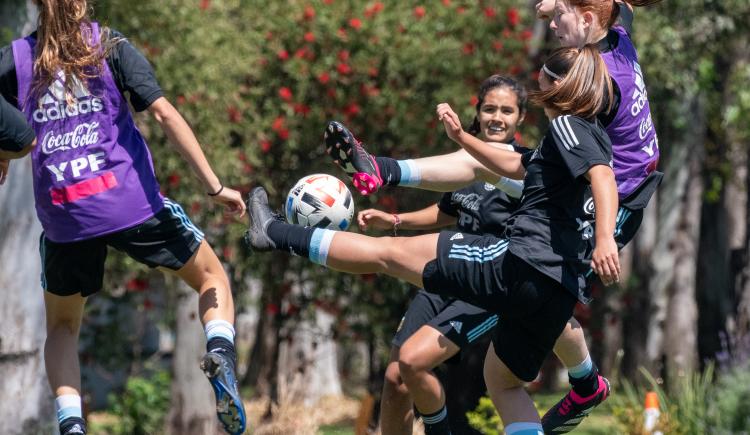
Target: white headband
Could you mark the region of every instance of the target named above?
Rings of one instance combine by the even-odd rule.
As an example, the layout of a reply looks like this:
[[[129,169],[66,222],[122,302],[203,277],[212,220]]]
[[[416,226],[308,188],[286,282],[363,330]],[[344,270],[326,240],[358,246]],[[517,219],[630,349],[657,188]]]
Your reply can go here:
[[[551,71],[546,65],[547,64],[543,64],[542,69],[546,74],[553,78],[557,80],[561,80],[564,78],[559,75]]]

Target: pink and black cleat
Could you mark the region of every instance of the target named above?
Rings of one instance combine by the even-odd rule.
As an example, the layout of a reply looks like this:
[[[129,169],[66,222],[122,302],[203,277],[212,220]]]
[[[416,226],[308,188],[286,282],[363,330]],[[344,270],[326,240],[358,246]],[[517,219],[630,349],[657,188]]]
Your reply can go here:
[[[382,184],[382,178],[375,158],[366,151],[362,145],[344,125],[336,121],[330,121],[327,126],[324,135],[326,146],[326,151],[336,164],[350,176],[355,187],[362,195],[369,195],[378,191]]]
[[[610,390],[610,385],[606,378],[599,376],[598,379],[599,385],[597,391],[593,394],[587,397],[582,397],[572,390],[543,416],[542,423],[544,433],[549,434],[554,434],[567,433],[576,428],[589,413],[609,396]]]

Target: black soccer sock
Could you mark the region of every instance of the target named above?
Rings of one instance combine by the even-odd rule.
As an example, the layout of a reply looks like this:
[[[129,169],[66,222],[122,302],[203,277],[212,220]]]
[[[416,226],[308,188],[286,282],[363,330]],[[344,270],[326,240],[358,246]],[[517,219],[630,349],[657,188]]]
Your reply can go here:
[[[308,257],[314,228],[308,228],[296,225],[292,225],[285,222],[273,220],[268,226],[266,232],[268,236],[274,243],[277,249],[285,251],[290,251],[295,254],[301,256]]]
[[[80,417],[68,417],[59,423],[60,435],[75,435],[86,434],[86,427],[85,420]]]
[[[228,356],[229,356],[232,363],[236,363],[236,353],[234,345],[232,342],[223,337],[213,337],[208,340],[206,348],[208,352],[216,352],[223,353]]]
[[[593,395],[598,390],[599,384],[598,380],[599,376],[598,368],[595,363],[592,362],[592,366],[590,371],[585,376],[578,378],[569,375],[569,381],[571,384],[575,393],[582,397],[587,397]]]
[[[425,435],[450,435],[451,433],[445,404],[441,409],[432,414],[422,414],[422,418],[424,425]]]
[[[401,169],[397,160],[389,157],[375,157],[375,160],[378,166],[383,184],[391,186],[397,186],[401,180]]]

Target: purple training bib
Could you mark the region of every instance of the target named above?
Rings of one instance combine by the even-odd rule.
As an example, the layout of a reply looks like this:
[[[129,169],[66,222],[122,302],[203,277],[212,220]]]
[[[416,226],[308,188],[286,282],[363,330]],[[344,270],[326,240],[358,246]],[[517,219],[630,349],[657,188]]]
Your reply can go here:
[[[619,34],[619,44],[611,51],[600,54],[608,68],[609,73],[620,89],[621,99],[618,111],[612,122],[605,128],[612,142],[614,169],[620,199],[624,198],[634,191],[656,167],[659,159],[658,140],[652,120],[645,83],[635,48],[624,28],[617,26],[611,29]]]
[[[150,153],[144,140],[133,121],[126,101],[115,84],[105,60],[101,76],[87,81],[85,86],[75,78],[65,77],[61,71],[49,88],[32,96],[35,38],[27,37],[12,42],[12,46],[18,82],[18,99],[20,108],[36,133],[37,145],[32,151],[33,179],[37,214],[47,238],[55,242],[69,242],[88,239],[128,228],[149,219],[164,206],[154,171]],[[92,43],[99,41],[98,24],[92,23]],[[73,95],[65,95],[65,80],[73,80]]]

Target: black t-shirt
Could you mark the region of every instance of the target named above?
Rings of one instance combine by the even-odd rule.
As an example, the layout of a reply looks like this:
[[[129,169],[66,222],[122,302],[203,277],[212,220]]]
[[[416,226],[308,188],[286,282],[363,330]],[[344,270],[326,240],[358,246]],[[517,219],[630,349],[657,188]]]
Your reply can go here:
[[[476,182],[462,189],[444,194],[438,204],[438,208],[446,214],[457,217],[457,227],[459,231],[474,234],[490,234],[502,237],[505,233],[507,220],[519,204],[519,199],[510,196],[492,184],[481,182]],[[514,140],[512,144],[515,151],[524,154],[532,152],[532,150],[517,145]]]
[[[523,157],[522,161],[526,169],[523,194],[519,205],[508,221],[509,250],[541,272],[558,281],[580,300],[585,301],[588,290],[584,276],[591,267],[587,256],[589,240],[594,234],[590,225],[584,225],[587,217],[584,207],[586,190],[590,184],[584,176],[591,167],[598,165],[612,166],[611,142],[598,120],[590,121],[572,115],[565,115],[554,119],[537,149]]]
[[[116,84],[121,93],[128,93],[131,104],[136,111],[142,111],[149,107],[153,102],[164,95],[157,81],[152,67],[143,55],[126,39],[121,39],[112,49],[107,57],[107,63]],[[0,94],[9,102],[17,106],[18,92],[18,86],[14,60],[11,45],[0,47]],[[111,29],[111,38],[124,38],[122,34]],[[36,37],[36,31],[31,36]]]
[[[21,150],[33,141],[35,134],[33,130],[26,120],[25,115],[0,96],[0,149],[15,152]]]

